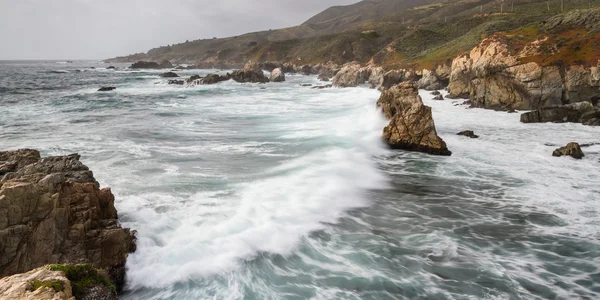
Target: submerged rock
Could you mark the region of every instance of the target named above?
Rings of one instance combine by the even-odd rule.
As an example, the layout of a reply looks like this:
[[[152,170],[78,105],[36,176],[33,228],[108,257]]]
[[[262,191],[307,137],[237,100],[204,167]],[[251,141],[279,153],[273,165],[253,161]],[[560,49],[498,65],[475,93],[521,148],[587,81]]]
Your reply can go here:
[[[113,66],[111,66],[107,67],[108,70],[112,69],[113,70],[117,68]]]
[[[117,212],[114,205],[114,196],[109,188],[100,189],[90,169],[79,161],[80,156],[76,154],[42,158],[37,150],[24,149],[15,151],[0,152],[0,169],[2,173],[0,181],[0,213],[0,242],[0,276],[7,276],[28,271],[47,264],[58,263],[89,263],[96,267],[105,269],[118,288],[124,284],[125,263],[129,253],[135,251],[135,233],[119,225]]]
[[[579,144],[574,142],[570,142],[572,143],[569,143],[564,147],[559,148],[554,151],[552,155],[556,157],[566,156],[570,156],[576,159],[581,159],[585,156]]]
[[[168,83],[170,85],[184,85],[185,83],[185,81],[183,80],[169,80]]]
[[[97,91],[102,92],[111,91],[116,89],[116,87],[102,87]]]
[[[444,100],[444,97],[440,94],[432,98],[434,100]]]
[[[458,133],[457,135],[462,136],[464,136],[475,139],[479,138],[480,137],[473,132],[474,131],[468,130],[467,131],[463,131]]]
[[[436,90],[430,93],[430,94],[435,96],[440,95],[441,95],[441,92],[440,92]]]
[[[384,114],[390,121],[389,125],[384,128],[383,137],[392,148],[413,151],[417,151],[437,155],[443,155],[447,156],[452,155],[445,143],[437,134],[430,107],[424,105],[421,98],[418,94],[418,87],[413,83],[409,82],[405,82],[392,87],[382,93],[376,105],[381,108]]]
[[[167,73],[163,73],[159,75],[160,77],[165,78],[177,78],[180,76],[173,72],[165,72]]]
[[[234,71],[231,75],[231,79],[235,80],[236,82],[243,83],[264,83],[269,82],[269,78],[266,77],[260,67],[257,63],[251,61],[246,64],[241,70]]]
[[[320,89],[331,88],[334,86],[331,84],[327,84],[329,85],[315,86],[310,89]]]
[[[272,82],[285,82],[285,75],[282,70],[281,68],[276,68],[271,72],[269,80]]]

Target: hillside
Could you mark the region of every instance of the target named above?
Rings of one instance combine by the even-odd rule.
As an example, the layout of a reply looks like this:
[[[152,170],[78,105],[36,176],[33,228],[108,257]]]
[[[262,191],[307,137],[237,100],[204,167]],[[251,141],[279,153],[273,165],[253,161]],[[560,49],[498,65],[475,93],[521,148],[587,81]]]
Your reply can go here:
[[[419,1],[366,0],[352,5],[332,7],[311,18],[299,26],[275,30],[250,33],[239,36],[221,39],[199,40],[150,50],[147,54],[140,54],[114,59],[107,61],[134,61],[142,59],[157,61],[165,59],[178,63],[191,63],[203,66],[225,67],[242,64],[248,60],[265,61],[285,61],[300,64],[317,63],[331,61],[338,63],[357,61],[364,63],[370,62],[390,68],[407,67],[427,68],[452,58],[469,50],[485,37],[497,32],[506,32],[540,27],[536,34],[542,34],[546,27],[538,25],[561,13],[560,1],[530,0],[509,2],[497,0]],[[565,12],[598,5],[588,0],[573,0],[564,3]]]

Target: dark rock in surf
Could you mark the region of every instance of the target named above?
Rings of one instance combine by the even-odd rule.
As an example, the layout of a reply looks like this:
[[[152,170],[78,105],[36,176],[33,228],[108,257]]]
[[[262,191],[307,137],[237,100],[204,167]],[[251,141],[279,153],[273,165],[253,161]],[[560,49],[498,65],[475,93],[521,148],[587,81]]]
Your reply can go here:
[[[521,115],[521,123],[539,123],[552,122],[556,123],[569,122],[582,123],[594,118],[596,112],[593,105],[589,102],[579,102],[579,103],[557,106],[540,108],[540,109],[528,112]]]
[[[177,78],[180,76],[173,72],[165,72],[167,73],[163,73],[159,75],[160,77],[165,78]]]
[[[440,92],[436,90],[436,91],[431,92],[430,94],[435,96],[440,95],[442,94]]]
[[[479,138],[479,136],[474,134],[474,132],[470,130],[467,130],[465,131],[460,132],[456,135],[463,136],[464,136],[475,139]]]
[[[112,91],[116,89],[116,87],[102,87],[97,91],[102,92]]]
[[[202,78],[201,76],[197,75],[193,75],[185,81],[187,81],[187,83],[191,83]]]
[[[300,86],[305,87],[310,87],[313,85],[311,84],[300,84]]]
[[[568,156],[570,156],[576,159],[581,159],[585,156],[579,144],[574,142],[572,142],[563,147],[555,150],[552,155],[555,157]]]
[[[329,85],[315,86],[310,89],[320,89],[331,88],[334,86],[331,84],[327,84]]]
[[[438,95],[431,99],[436,100],[444,100],[444,97],[440,94]]]
[[[200,80],[197,80],[194,82],[205,85],[214,84],[231,79],[231,76],[228,72],[228,74],[224,76],[216,74],[209,74],[205,77]]]
[[[184,85],[185,83],[185,81],[183,80],[169,80],[168,83],[170,85]]]
[[[131,69],[169,69],[173,68],[173,66],[169,61],[165,60],[161,61],[163,62],[157,63],[156,62],[140,61],[135,63],[130,66]]]
[[[107,66],[107,70],[114,70],[117,68],[113,66],[109,66],[108,68]]]
[[[231,75],[231,79],[237,82],[242,83],[265,83],[269,82],[269,78],[265,76],[262,70],[259,65],[255,62],[250,61],[240,70],[234,71]]]

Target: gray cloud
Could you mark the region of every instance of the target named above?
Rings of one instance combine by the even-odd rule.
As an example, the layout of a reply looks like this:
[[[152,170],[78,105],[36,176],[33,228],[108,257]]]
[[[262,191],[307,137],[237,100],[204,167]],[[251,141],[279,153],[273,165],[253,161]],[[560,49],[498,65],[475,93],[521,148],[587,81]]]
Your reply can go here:
[[[146,51],[154,47],[202,38],[223,37],[254,31],[287,27],[300,24],[313,15],[332,5],[342,5],[354,3],[359,0],[170,0],[0,0],[0,59],[99,59]]]

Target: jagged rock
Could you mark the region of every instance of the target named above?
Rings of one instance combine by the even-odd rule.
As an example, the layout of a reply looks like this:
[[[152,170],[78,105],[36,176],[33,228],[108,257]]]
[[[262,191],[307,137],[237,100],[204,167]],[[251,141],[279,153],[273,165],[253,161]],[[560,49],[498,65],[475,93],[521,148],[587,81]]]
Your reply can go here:
[[[231,75],[228,73],[227,75],[223,76],[216,74],[209,74],[205,77],[200,80],[199,83],[200,84],[206,85],[210,84],[214,84],[231,79]]]
[[[173,66],[169,61],[165,60],[164,60],[159,63],[153,62],[143,61],[139,61],[135,63],[130,66],[131,69],[169,69],[173,68]]]
[[[160,77],[165,78],[177,78],[180,76],[173,72],[165,72],[167,73],[163,73],[159,75]]]
[[[185,81],[183,80],[169,80],[167,83],[170,85],[184,85],[185,83]]]
[[[576,159],[581,159],[585,156],[578,143],[570,142],[572,143],[568,143],[566,146],[555,150],[552,155],[556,157],[566,156],[570,156]]]
[[[526,58],[533,57],[543,54],[551,54],[556,52],[556,46],[548,42],[546,37],[526,44],[520,52],[513,46],[508,38],[500,33],[485,39],[468,54],[457,57],[453,61],[448,89],[452,98],[467,98],[471,99],[473,106],[501,110],[509,110],[513,109],[528,110],[586,101],[593,97],[600,96],[600,75],[598,66],[592,67],[587,67],[576,65],[571,66],[541,65],[535,62],[521,63]]]
[[[463,131],[458,133],[457,135],[462,136],[464,136],[475,139],[479,138],[480,137],[473,132],[474,131],[468,130],[467,131]]]
[[[102,87],[97,91],[102,92],[111,91],[116,89],[116,87]]]
[[[541,108],[537,110],[528,112],[521,115],[521,122],[526,123],[562,122],[574,122],[581,123],[592,118],[588,117],[595,115],[595,110],[591,103],[587,102],[582,102],[578,103],[551,107]]]
[[[360,64],[356,63],[350,63],[343,66],[339,72],[334,76],[332,82],[334,86],[343,87],[355,87],[362,83],[366,82],[365,81],[364,77],[360,74],[361,70]]]
[[[37,150],[24,149],[15,151],[0,152],[0,164],[3,175],[0,181],[0,258],[0,276],[7,276],[28,271],[47,264],[58,263],[90,263],[96,267],[105,269],[114,283],[119,287],[124,284],[125,264],[129,252],[135,251],[135,233],[119,226],[113,196],[110,188],[100,189],[89,168],[79,161],[80,156],[76,154],[62,156],[41,158]]]
[[[285,82],[285,75],[281,69],[282,68],[276,68],[271,72],[269,80],[272,82]]]
[[[422,72],[422,77],[417,83],[418,87],[421,89],[430,90],[434,90],[443,89],[445,86],[443,82],[439,79],[435,73],[429,70],[425,69]]]
[[[444,99],[443,95],[439,94],[432,98],[434,100],[444,100]]]
[[[329,81],[340,71],[340,67],[336,64],[330,63],[326,64],[323,64],[319,66],[318,65],[319,72],[317,78],[321,81],[325,81],[325,82]]]
[[[384,128],[384,138],[392,148],[423,152],[436,155],[452,155],[445,143],[437,134],[430,107],[424,105],[421,98],[418,94],[418,88],[414,83],[404,82],[393,87],[383,92],[376,105],[381,108],[384,114],[390,121],[389,125]]]
[[[407,81],[414,81],[416,74],[411,70],[406,70],[403,69],[399,70],[395,70],[389,71],[383,75],[383,78],[379,89],[383,91],[388,89],[402,82]]]
[[[254,62],[250,61],[240,70],[235,71],[231,74],[231,78],[237,82],[244,83],[252,82],[250,83],[265,83],[269,81],[269,78],[266,77],[258,64]]]
[[[71,283],[66,277],[64,273],[56,271],[51,271],[44,267],[24,273],[2,278],[0,280],[0,299],[23,300],[75,300],[72,291]],[[40,288],[39,285],[45,285]]]

